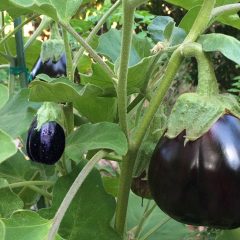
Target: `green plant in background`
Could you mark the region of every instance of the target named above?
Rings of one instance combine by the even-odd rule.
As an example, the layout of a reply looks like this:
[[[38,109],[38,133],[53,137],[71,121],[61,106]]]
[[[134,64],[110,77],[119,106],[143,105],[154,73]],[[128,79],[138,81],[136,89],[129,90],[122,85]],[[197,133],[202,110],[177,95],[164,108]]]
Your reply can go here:
[[[171,124],[192,130],[187,135],[191,145],[191,133],[198,131],[197,139],[227,111],[239,118],[239,105],[232,96],[226,95],[222,102],[216,91],[207,91],[215,89],[215,82],[207,78],[197,84],[201,91],[193,96],[191,104],[181,96],[177,113],[197,118],[187,122],[168,115],[176,98],[176,85],[184,85],[182,78],[187,80],[185,65],[181,66],[186,56],[201,57],[217,51],[235,64],[240,64],[240,41],[232,36],[220,32],[207,34],[203,33],[217,22],[239,29],[239,16],[240,4],[234,0],[201,0],[195,1],[173,0],[164,1],[164,6],[157,1],[133,0],[103,1],[82,0],[70,1],[35,1],[5,0],[0,3],[1,18],[0,59],[1,68],[8,64],[10,77],[3,72],[0,87],[0,229],[0,239],[8,240],[53,239],[130,240],[150,240],[161,239],[165,240],[196,239],[239,240],[239,228],[232,230],[213,230],[203,221],[204,228],[190,227],[176,221],[160,210],[152,199],[143,199],[130,192],[133,177],[138,179],[138,193],[142,194],[142,182],[146,185],[148,179],[146,174],[153,150],[161,135],[165,132],[167,124]],[[26,86],[26,69],[31,70],[39,57],[42,43],[35,39],[40,36],[46,40],[49,36],[50,26],[55,26],[65,57],[63,74],[53,76],[45,67],[50,63],[52,68],[58,59],[50,58],[40,60],[39,73],[31,83]],[[166,8],[166,2],[171,3],[174,9],[186,13],[178,25],[171,16],[156,16],[146,10],[156,5]],[[23,38],[18,34],[26,24],[34,20],[38,25],[32,35]],[[66,138],[64,153],[56,159],[50,154],[57,150],[55,142],[63,143],[63,134]],[[60,121],[55,110],[61,113],[61,135],[53,126],[52,121]],[[6,34],[3,29],[14,20],[15,24],[14,30]],[[240,163],[239,148],[234,146],[235,156],[235,164]],[[38,111],[37,130],[31,124]],[[207,67],[199,72],[199,80],[208,71]],[[49,164],[54,159],[54,165],[36,163],[36,159]],[[196,116],[196,110],[207,114],[201,117]],[[54,30],[50,29],[50,41],[54,36]],[[193,50],[192,46],[200,46],[200,50]],[[54,55],[56,51],[50,51],[44,53]],[[219,216],[220,220],[224,221],[225,216]],[[211,95],[216,95],[213,102]],[[199,101],[202,92],[203,100]],[[239,85],[234,85],[235,91]],[[54,45],[56,50],[61,49]]]

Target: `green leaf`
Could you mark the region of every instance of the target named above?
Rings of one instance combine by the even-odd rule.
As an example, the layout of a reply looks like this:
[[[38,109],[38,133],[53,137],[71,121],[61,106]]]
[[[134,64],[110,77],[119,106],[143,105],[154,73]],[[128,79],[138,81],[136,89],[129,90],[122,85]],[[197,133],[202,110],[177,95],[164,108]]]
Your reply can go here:
[[[1,219],[5,226],[2,223],[0,226],[0,232],[4,232],[5,230],[5,236],[4,240],[40,240],[47,239],[48,233],[51,227],[53,221],[44,219],[37,214],[36,212],[28,211],[18,211],[13,214],[10,219]],[[58,236],[57,235],[56,240],[62,240],[64,239]]]
[[[121,31],[115,29],[111,29],[106,33],[100,36],[99,40],[99,44],[96,50],[101,54],[105,55],[106,56],[111,59],[112,62],[114,63],[119,59],[121,47],[121,35],[122,35]],[[132,47],[130,51],[130,55],[129,66],[131,66],[137,64],[142,58],[150,56],[150,51],[152,47],[151,43],[150,42],[147,38],[143,39],[137,36],[138,35],[133,35]]]
[[[39,180],[47,180],[45,179],[41,179],[40,175],[38,174],[39,172],[40,171],[46,175],[47,175],[44,171],[43,167],[26,160],[23,155],[19,152],[16,154],[8,159],[0,165],[0,178],[2,178],[6,179],[9,184],[11,184],[21,182]],[[38,194],[29,188],[19,187],[20,188],[16,188],[12,189],[13,192],[19,195],[23,202],[25,207],[30,207],[34,204],[35,204],[39,196]],[[52,167],[48,166],[48,172],[49,170],[50,169],[54,169],[54,167]],[[2,195],[0,195],[0,203],[2,200]],[[41,188],[41,185],[37,187]]]
[[[187,238],[189,231],[185,225],[174,220],[170,218],[165,214],[156,206],[150,216],[146,220],[140,233],[140,237],[139,239],[149,232],[151,230],[158,225],[160,227],[155,231],[146,239],[151,240],[155,240],[157,239],[166,240],[189,239]],[[140,221],[143,216],[146,206],[148,200],[142,203],[142,198],[135,195],[135,194],[131,193],[130,195],[127,219],[127,229],[131,229],[137,225],[138,225]],[[150,202],[150,208],[155,204],[152,199]]]
[[[8,100],[9,96],[8,92],[8,88],[2,84],[0,84],[0,108],[2,108]]]
[[[4,131],[0,130],[0,159],[0,163],[4,161],[13,155],[17,152],[17,149],[15,143],[14,143],[12,138],[6,133]]]
[[[60,226],[59,231],[60,235],[69,240],[89,239],[94,240],[120,240],[120,239],[110,226],[110,222],[113,217],[116,203],[114,198],[105,192],[102,183],[100,174],[97,170],[93,170],[89,175],[77,193],[66,213]],[[49,219],[53,218],[66,193],[79,173],[80,169],[78,167],[69,175],[59,178],[54,187],[53,194],[53,203],[51,208],[45,209],[39,211],[40,215]]]
[[[23,15],[31,13],[29,10],[17,7],[14,4],[7,0],[1,0],[0,11],[7,11],[9,14],[13,19]]]
[[[179,27],[175,27],[175,23],[173,19],[171,17],[167,16],[157,16],[148,27],[148,30],[151,35],[152,38],[155,43],[160,42],[165,42],[169,45],[173,46],[182,43],[186,35],[185,31]]]
[[[193,0],[189,1],[183,0],[165,0],[166,2],[182,7],[186,9],[190,9],[196,6],[201,5],[202,5],[203,1],[204,0]],[[237,0],[216,0],[216,6],[219,6],[228,4],[240,2]]]
[[[225,94],[213,96],[203,96],[196,93],[185,93],[180,96],[177,100],[173,108],[168,121],[167,131],[166,136],[170,138],[174,138],[186,129],[185,141],[187,142],[188,140],[192,141],[198,138],[208,131],[215,122],[222,116],[227,113],[230,113],[240,118],[240,107],[237,100],[234,96],[229,94]]]
[[[4,106],[4,107],[0,109],[0,128],[10,135],[14,138],[18,137],[19,136],[27,131],[33,118],[37,108],[40,105],[29,101],[28,100],[29,89],[24,89],[20,91],[10,99],[9,100]]]
[[[37,60],[38,59],[41,48],[41,41],[37,40],[33,42],[31,46],[26,49],[25,55],[26,65],[29,71],[33,66],[34,64]],[[7,44],[10,51],[13,55],[16,55],[16,44],[15,39],[16,38],[12,37],[11,38],[7,40]],[[9,63],[5,58],[0,55],[0,60],[1,64],[5,64],[3,63],[9,64]],[[4,44],[1,44],[0,47],[0,51],[4,52]],[[24,38],[24,42],[26,42],[28,38]]]
[[[127,151],[127,141],[125,136],[118,125],[113,123],[105,122],[94,124],[89,123],[80,126],[77,130],[70,134],[67,140],[67,145],[65,149],[66,154],[71,158],[77,161],[83,154],[90,150],[100,149],[104,148],[106,149],[110,149],[114,151],[119,155],[125,155]]]
[[[88,118],[91,122],[110,121],[114,121],[116,114],[117,109],[117,105],[116,98],[108,97],[102,97],[103,91],[99,87],[92,85],[88,84],[84,86],[80,86],[71,82],[65,78],[61,78],[48,82],[40,81],[35,79],[30,85],[30,95],[29,97],[31,101],[42,102],[42,101],[63,102],[73,102],[74,107],[84,116]]]
[[[156,62],[159,58],[160,54],[156,54],[148,57],[145,57],[139,62],[135,65],[129,67],[127,82],[128,82],[127,91],[128,95],[130,95],[134,93],[140,93],[142,88],[143,88],[144,84],[150,80],[151,74],[157,66]],[[101,66],[98,64],[93,64],[92,68],[93,72],[92,75],[89,75],[81,74],[81,79],[82,83],[86,84],[89,83],[97,86],[103,89],[104,93],[104,95],[112,96],[116,96],[116,92],[112,79],[103,71]]]
[[[238,14],[236,13],[237,14],[226,15],[220,16],[216,19],[220,22],[227,25],[231,26],[235,28],[240,29],[240,18]]]
[[[71,18],[76,12],[80,6],[82,2],[82,0],[30,0],[26,1],[20,0],[4,0],[5,5],[3,6],[12,6],[41,14],[47,15],[57,21],[58,20],[68,22]],[[3,10],[7,10],[4,7]]]
[[[179,25],[179,27],[184,29],[186,33],[187,32],[188,33],[192,27],[193,24],[201,8],[201,6],[196,6],[192,8],[185,14],[185,15],[182,19]]]
[[[229,230],[222,231],[222,234],[215,240],[239,240],[240,236],[240,229],[238,228],[239,229]]]
[[[19,209],[22,209],[24,205],[22,200],[20,199],[18,195],[13,192],[8,186],[9,185],[7,181],[5,179],[1,178],[0,179],[0,216],[3,217],[8,217],[15,211]]]
[[[220,51],[224,56],[238,64],[240,64],[240,41],[233,37],[223,34],[215,33],[211,33],[213,34],[208,34],[200,36],[198,42],[202,44],[203,48],[203,50],[207,52]]]

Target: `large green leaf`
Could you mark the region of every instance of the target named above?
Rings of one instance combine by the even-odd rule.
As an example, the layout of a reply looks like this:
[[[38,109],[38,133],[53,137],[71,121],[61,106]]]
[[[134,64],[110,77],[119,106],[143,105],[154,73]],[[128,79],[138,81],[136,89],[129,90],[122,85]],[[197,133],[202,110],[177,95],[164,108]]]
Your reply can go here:
[[[111,29],[106,33],[100,36],[99,40],[99,44],[96,50],[100,53],[110,58],[113,63],[114,63],[119,59],[121,47],[121,35],[122,35],[121,31],[115,29]],[[150,56],[150,50],[152,46],[150,42],[147,38],[143,39],[137,36],[138,35],[133,35],[132,47],[130,52],[130,56],[129,65],[130,66],[137,64],[142,58]]]
[[[31,12],[29,10],[17,7],[14,4],[7,0],[1,0],[0,9],[2,11],[7,11],[12,18],[14,18],[25,15],[26,14]]]
[[[240,41],[233,37],[224,34],[216,33],[211,33],[213,34],[208,34],[200,36],[198,42],[202,44],[203,48],[203,50],[207,52],[220,51],[224,56],[238,64],[240,64]]]
[[[5,232],[5,238],[1,240],[43,240],[47,239],[48,233],[51,227],[53,221],[44,219],[37,214],[36,212],[28,211],[18,211],[13,214],[10,219],[1,219],[1,222],[5,224],[0,224],[0,232]],[[62,240],[64,239],[58,236],[57,235],[56,240]]]
[[[97,170],[93,170],[89,175],[77,193],[66,213],[60,226],[59,233],[60,235],[69,240],[89,239],[94,240],[120,240],[120,239],[110,226],[110,222],[113,217],[115,209],[115,202],[114,198],[105,192],[102,183],[100,175]],[[66,193],[79,173],[80,169],[78,168],[69,175],[59,178],[54,187],[53,194],[53,203],[51,208],[40,210],[40,215],[49,219],[53,218]]]
[[[117,108],[116,97],[102,97],[103,91],[98,87],[91,85],[87,85],[83,87],[76,84],[72,83],[66,78],[60,78],[60,79],[47,82],[36,80],[33,81],[30,86],[30,100],[38,102],[46,101],[61,102],[73,102],[74,107],[84,116],[88,118],[91,122],[109,121],[113,121],[115,119]]]
[[[165,240],[172,240],[189,239],[187,238],[189,231],[185,225],[178,222],[170,218],[165,214],[156,206],[150,216],[146,220],[140,233],[140,238],[152,230],[157,226],[160,228],[156,228],[148,238],[144,238],[142,239],[154,240],[158,239]],[[142,218],[145,210],[146,206],[148,200],[144,201],[139,197],[132,193],[130,195],[129,202],[127,222],[127,230],[131,229],[137,225],[138,225]],[[150,208],[155,204],[154,201],[150,201]]]
[[[68,22],[71,18],[76,12],[80,6],[82,2],[82,0],[4,0],[4,4],[5,8],[0,8],[3,10],[7,10],[10,8],[7,6],[14,6],[18,8],[23,9],[29,10],[37,13],[47,15],[56,20],[60,20]]]
[[[4,161],[8,158],[15,154],[17,151],[17,149],[15,143],[14,143],[12,138],[6,133],[4,131],[0,130],[0,159],[0,163]]]
[[[1,84],[0,85],[0,109],[8,100],[9,96],[8,92],[8,88],[5,86]]]
[[[66,154],[71,158],[75,160],[79,160],[83,154],[90,150],[105,148],[106,149],[110,149],[114,151],[119,155],[125,155],[127,151],[127,141],[125,136],[118,125],[113,123],[103,122],[102,123],[92,124],[86,124],[82,125],[67,138],[67,145],[65,149]]]
[[[128,81],[127,79],[128,84],[127,89],[128,95],[141,92],[141,90],[144,84],[150,79],[152,71],[157,67],[157,64],[155,64],[159,56],[158,54],[147,57],[145,57],[139,62],[135,65],[129,67],[128,76]],[[100,87],[104,90],[104,94],[111,95],[116,95],[116,91],[112,80],[102,69],[102,67],[98,64],[93,64],[92,69],[93,71],[91,75],[89,75],[81,74],[81,79],[82,83],[86,84],[88,83],[93,84]]]
[[[19,136],[27,131],[33,118],[37,108],[40,105],[29,101],[28,100],[29,89],[23,89],[15,95],[10,99],[9,100],[0,111],[0,128],[10,135],[14,138],[18,137]]]

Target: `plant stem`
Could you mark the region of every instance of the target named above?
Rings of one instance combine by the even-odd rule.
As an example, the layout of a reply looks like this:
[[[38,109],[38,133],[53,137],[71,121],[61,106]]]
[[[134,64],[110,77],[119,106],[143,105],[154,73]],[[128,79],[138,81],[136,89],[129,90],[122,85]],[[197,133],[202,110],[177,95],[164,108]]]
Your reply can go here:
[[[96,25],[92,30],[88,36],[85,41],[88,43],[90,42],[100,29],[102,26],[106,21],[109,16],[120,6],[121,2],[121,0],[118,0],[117,2],[112,5],[110,9],[103,15]],[[75,72],[75,70],[77,67],[79,60],[82,55],[84,51],[84,49],[82,46],[79,51],[76,54],[73,61],[73,72]]]
[[[164,75],[161,80],[161,83],[155,94],[152,98],[149,105],[147,110],[144,115],[142,120],[137,127],[136,132],[134,137],[133,135],[133,142],[129,144],[129,150],[126,156],[124,157],[121,170],[120,183],[118,195],[116,214],[116,218],[115,227],[119,234],[123,235],[124,233],[126,215],[129,195],[133,170],[137,153],[140,146],[146,133],[150,123],[154,115],[162,101],[168,90],[174,77],[175,76],[183,58],[181,55],[181,47],[178,47],[173,53],[170,59]],[[185,42],[191,41],[195,41],[202,32],[207,25],[209,21],[212,9],[214,6],[215,1],[204,0],[202,7],[195,21],[191,30],[186,38]],[[207,12],[208,16],[205,16]]]
[[[29,47],[31,46],[31,45],[42,32],[53,20],[46,16],[43,16],[43,18],[39,26],[38,27],[33,33],[27,41],[24,46],[24,50],[25,50]]]
[[[145,222],[154,210],[155,209],[157,205],[154,203],[152,207],[149,209],[146,210],[148,211],[145,211],[143,216],[140,221],[135,231],[135,237],[137,240],[139,236],[143,226]],[[150,204],[150,199],[149,202]]]
[[[214,8],[211,15],[211,19],[216,19],[214,18],[218,17],[222,15],[235,13],[239,11],[240,9],[240,3],[235,3],[237,4],[229,4],[221,6]]]
[[[130,51],[132,43],[132,35],[134,19],[134,12],[135,8],[130,7],[126,0],[123,0],[123,20],[122,41],[120,59],[119,73],[117,89],[118,103],[118,112],[119,122],[121,127],[127,138],[128,138],[127,113],[127,82],[128,70],[128,66],[130,55]]]
[[[70,24],[63,22],[59,21],[60,25],[70,33],[71,33],[76,40],[82,45],[95,61],[99,63],[102,67],[105,72],[112,78],[117,78],[112,70],[102,59],[92,48],[76,31],[72,28]]]
[[[22,182],[12,183],[8,185],[5,186],[8,187],[9,187],[13,189],[13,188],[26,187],[39,185],[44,186],[51,186],[55,183],[54,182],[48,181],[24,181]]]
[[[34,191],[45,197],[49,199],[52,199],[52,195],[44,190],[42,190],[42,189],[32,185],[30,185],[27,187]]]
[[[140,240],[146,240],[155,232],[161,227],[167,223],[167,222],[171,220],[170,216],[169,218],[168,218],[165,220],[161,222],[153,228],[148,231],[144,236],[139,239]]]
[[[73,82],[74,80],[74,72],[72,70],[72,63],[73,65],[71,50],[68,39],[67,31],[64,28],[62,29],[64,42],[66,55],[67,71],[67,76],[70,80],[71,81]]]
[[[34,19],[40,15],[37,14],[32,15],[30,18],[29,18],[24,21],[15,27],[13,31],[9,33],[0,41],[0,45],[4,43],[6,41],[13,35],[17,32],[25,25],[30,22]]]
[[[198,65],[198,83],[197,92],[200,94],[207,96],[218,94],[219,92],[217,80],[215,75],[213,66],[208,55],[205,53],[203,51],[201,44],[197,43],[191,43],[183,45],[182,50],[181,52],[187,57],[195,57],[197,61]]]
[[[194,42],[199,36],[207,27],[209,22],[210,22],[211,18],[212,11],[216,2],[216,0],[204,0],[203,4],[196,19],[195,20],[191,29],[184,41],[184,43],[190,42]]]
[[[26,70],[25,54],[24,51],[23,38],[22,31],[20,30],[18,30],[15,34],[16,49],[17,55],[17,66],[23,69],[23,70],[24,71],[20,72],[19,77],[21,87],[23,88],[27,87],[28,83],[28,78]],[[21,25],[21,17],[18,17],[18,18],[14,20],[14,24],[15,28],[18,28],[19,25]]]
[[[48,239],[49,240],[54,240],[62,220],[64,216],[74,197],[83,183],[86,178],[94,167],[97,162],[103,158],[106,154],[106,152],[102,150],[100,150],[94,155],[84,167],[75,180],[65,196],[53,220],[53,224],[49,232]]]

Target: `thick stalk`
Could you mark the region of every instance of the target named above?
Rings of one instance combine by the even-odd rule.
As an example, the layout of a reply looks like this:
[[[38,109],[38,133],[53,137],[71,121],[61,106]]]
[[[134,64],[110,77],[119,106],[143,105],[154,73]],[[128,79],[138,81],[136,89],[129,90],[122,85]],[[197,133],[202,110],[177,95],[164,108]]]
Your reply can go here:
[[[130,146],[129,152],[123,160],[121,172],[116,214],[116,228],[118,232],[122,235],[124,234],[125,222],[129,193],[131,184],[132,174],[137,153],[138,150],[142,142],[146,132],[153,117],[158,108],[167,92],[168,88],[169,88],[173,79],[176,74],[179,67],[183,59],[181,55],[181,49],[180,47],[175,50],[170,59],[169,63],[167,67],[164,75],[161,80],[161,83],[155,94],[152,98],[148,108],[145,113],[141,122],[137,127],[133,142]],[[209,21],[211,12],[214,5],[215,1],[204,0],[202,7],[196,20],[193,25],[191,30],[185,41],[195,41],[202,32],[207,25]],[[208,16],[206,17],[205,10]]]
[[[217,80],[215,75],[213,66],[208,55],[204,53],[201,45],[197,43],[190,43],[182,46],[182,54],[187,57],[195,57],[197,61],[198,65],[198,83],[197,92],[202,95],[208,96],[216,94],[220,93],[219,92]]]
[[[10,187],[11,189],[15,188],[24,187],[34,186],[38,185],[43,186],[49,186],[49,187],[53,185],[54,183],[55,182],[47,181],[22,181],[24,182],[11,183],[13,184],[6,185],[6,187]]]
[[[53,224],[49,232],[48,239],[49,240],[54,240],[62,220],[64,216],[74,197],[85,180],[97,162],[103,158],[106,154],[106,152],[102,150],[100,150],[94,155],[84,167],[75,180],[65,196],[53,220]]]
[[[28,79],[26,67],[25,56],[24,50],[23,37],[21,29],[15,33],[16,48],[17,56],[17,67],[20,67],[22,70],[19,75],[20,83],[21,87],[23,88],[27,87],[28,83]],[[20,17],[14,20],[14,27],[17,28],[20,24],[21,26],[21,19]]]
[[[198,37],[207,27],[209,22],[210,22],[211,18],[212,11],[216,2],[216,0],[204,0],[202,7],[196,19],[195,20],[191,29],[184,41],[184,43],[190,42],[194,42]]]
[[[67,24],[64,22],[59,21],[60,25],[65,29],[82,45],[95,61],[99,63],[102,67],[105,72],[112,78],[117,78],[112,70],[102,59],[92,48],[76,31],[72,28],[70,24]]]
[[[67,76],[73,83],[74,79],[74,72],[72,70],[72,63],[73,65],[72,56],[71,49],[69,44],[67,32],[64,28],[62,29],[64,42],[66,57],[67,72]]]
[[[103,15],[96,25],[92,30],[88,36],[85,41],[88,43],[90,42],[100,29],[104,23],[105,23],[107,19],[121,4],[121,0],[118,0],[117,2],[113,4],[109,10]],[[76,69],[80,58],[82,55],[84,51],[84,49],[82,46],[75,56],[73,62],[73,71],[74,73]]]
[[[238,12],[239,10],[240,12],[240,3],[235,3],[237,4],[229,4],[221,6],[214,8],[211,15],[211,19],[214,19],[219,16],[227,14],[233,14]]]
[[[24,50],[25,50],[29,47],[31,46],[31,45],[42,32],[53,20],[46,16],[43,16],[43,18],[39,26],[38,27],[33,33],[27,41],[24,46]]]
[[[121,127],[127,138],[128,138],[127,113],[127,82],[128,70],[128,66],[130,55],[130,51],[132,43],[132,35],[134,19],[134,12],[135,8],[130,7],[127,2],[128,1],[124,0],[123,3],[123,20],[122,41],[121,48],[120,61],[119,74],[117,87],[118,105],[118,112],[119,122]]]

